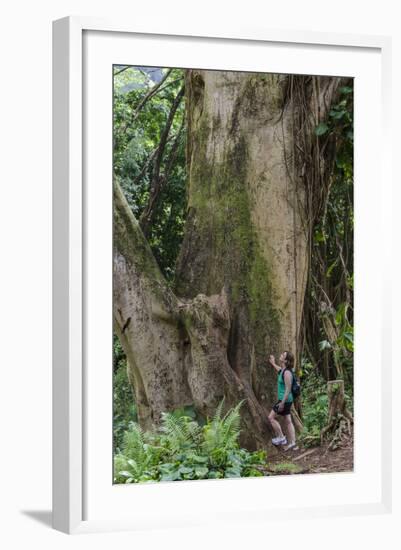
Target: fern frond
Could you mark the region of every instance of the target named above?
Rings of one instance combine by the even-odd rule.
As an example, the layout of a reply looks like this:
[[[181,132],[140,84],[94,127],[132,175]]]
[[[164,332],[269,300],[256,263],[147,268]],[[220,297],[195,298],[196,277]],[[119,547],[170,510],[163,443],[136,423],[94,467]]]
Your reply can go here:
[[[133,460],[137,463],[144,462],[146,453],[144,449],[145,439],[145,435],[143,431],[138,424],[132,423],[130,430],[125,432],[123,442],[123,450],[122,454],[128,459]]]
[[[237,444],[240,433],[240,409],[244,401],[240,401],[232,410],[227,413],[222,422],[223,440],[223,444],[226,449],[232,448]]]
[[[197,422],[193,421],[187,423],[186,428],[188,434],[192,443],[196,446],[198,446],[200,442],[202,433],[202,429],[201,428]]]
[[[223,451],[235,448],[237,445],[240,432],[240,409],[244,401],[241,401],[237,406],[227,412],[223,418],[221,417],[222,406],[223,402],[221,402],[218,409],[211,422],[204,428],[204,439],[203,448],[207,453],[212,453],[218,450]]]
[[[161,431],[165,434],[170,450],[174,453],[179,451],[183,447],[191,445],[192,436],[188,429],[188,425],[186,417],[177,417],[172,413],[162,413],[162,424]]]
[[[223,421],[222,424],[222,432],[223,448],[229,448],[233,447],[236,443],[238,439],[240,432],[240,418],[238,412],[232,410]]]
[[[223,397],[221,401],[217,407],[215,413],[213,417],[212,422],[219,422],[222,418],[222,413],[225,400],[225,397]]]

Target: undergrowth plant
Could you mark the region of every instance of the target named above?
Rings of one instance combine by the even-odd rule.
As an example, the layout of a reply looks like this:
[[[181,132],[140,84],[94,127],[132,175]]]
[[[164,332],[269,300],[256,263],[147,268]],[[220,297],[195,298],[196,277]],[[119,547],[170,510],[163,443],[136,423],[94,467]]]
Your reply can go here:
[[[320,438],[321,432],[328,422],[328,406],[327,383],[321,374],[315,369],[311,363],[303,360],[302,365],[303,378],[302,376],[302,419],[304,428],[299,439],[305,447],[313,446],[320,444]],[[352,395],[351,388],[346,388],[345,396],[348,408],[352,411]]]
[[[117,453],[121,449],[125,431],[131,422],[137,421],[137,412],[135,403],[133,399],[133,392],[127,376],[127,365],[126,358],[118,338],[114,335],[114,340],[113,347],[114,349],[113,358],[113,443],[114,453]]]
[[[201,425],[182,410],[171,413],[163,413],[160,430],[156,433],[143,432],[137,423],[132,423],[130,429],[125,433],[121,452],[116,455],[114,461],[114,483],[130,483],[206,479],[263,476],[256,466],[265,464],[266,456],[264,451],[251,452],[240,447],[238,441],[240,433],[240,412],[241,403],[223,415],[223,400],[219,405],[213,417]]]
[[[280,463],[274,464],[268,467],[269,471],[270,472],[274,474],[296,474],[301,473],[302,469],[301,467],[293,463],[289,462],[284,462]]]

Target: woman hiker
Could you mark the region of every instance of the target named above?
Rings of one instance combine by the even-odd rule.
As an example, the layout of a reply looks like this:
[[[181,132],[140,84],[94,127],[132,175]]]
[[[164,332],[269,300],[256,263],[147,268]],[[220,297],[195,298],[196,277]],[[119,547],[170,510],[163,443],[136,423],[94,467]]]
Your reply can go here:
[[[274,355],[270,355],[269,362],[275,369],[278,373],[278,380],[277,384],[278,392],[278,401],[273,407],[268,417],[276,435],[272,440],[273,445],[285,445],[284,450],[296,449],[295,429],[292,421],[290,409],[293,402],[292,388],[293,374],[292,370],[294,366],[294,357],[292,353],[288,351],[283,351],[280,356],[279,361],[280,366],[276,364]],[[287,439],[283,433],[281,426],[277,419],[277,414],[284,417],[288,441],[287,445]]]

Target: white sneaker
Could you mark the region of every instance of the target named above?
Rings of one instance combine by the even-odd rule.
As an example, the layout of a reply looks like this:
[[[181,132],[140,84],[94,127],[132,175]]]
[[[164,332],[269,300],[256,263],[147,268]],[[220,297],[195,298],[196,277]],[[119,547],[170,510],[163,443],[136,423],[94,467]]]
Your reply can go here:
[[[286,451],[293,449],[294,450],[298,450],[298,447],[297,447],[295,442],[292,442],[288,444],[284,449]]]
[[[279,436],[272,439],[272,444],[275,445],[285,445],[287,444],[287,440],[285,436],[281,437]]]

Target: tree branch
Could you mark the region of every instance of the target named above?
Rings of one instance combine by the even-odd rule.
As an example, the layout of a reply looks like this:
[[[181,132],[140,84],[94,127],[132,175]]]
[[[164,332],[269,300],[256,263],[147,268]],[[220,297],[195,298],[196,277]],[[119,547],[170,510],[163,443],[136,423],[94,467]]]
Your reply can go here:
[[[178,108],[184,94],[184,87],[182,87],[175,99],[171,109],[164,129],[160,141],[157,154],[155,159],[150,190],[150,194],[148,203],[141,216],[140,221],[140,225],[146,237],[149,233],[157,202],[167,177],[166,174],[162,175],[160,174],[161,164],[163,158],[165,147],[175,114]],[[168,166],[169,171],[172,166]],[[169,160],[171,160],[171,155]]]
[[[155,95],[156,95],[163,84],[167,79],[171,73],[173,69],[169,69],[166,74],[156,85],[152,87],[149,91],[141,100],[137,106],[134,112],[131,122],[133,124],[139,115],[140,112],[148,100],[149,100]]]
[[[127,66],[123,68],[114,73],[114,77],[115,77],[128,69],[132,67],[131,66]]]

